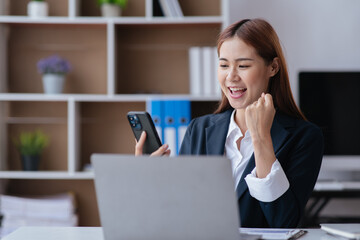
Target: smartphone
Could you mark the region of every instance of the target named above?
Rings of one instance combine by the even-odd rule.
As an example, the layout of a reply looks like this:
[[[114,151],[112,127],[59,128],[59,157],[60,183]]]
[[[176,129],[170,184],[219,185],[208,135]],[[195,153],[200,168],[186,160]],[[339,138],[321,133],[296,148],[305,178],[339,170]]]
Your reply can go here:
[[[149,113],[144,111],[132,111],[127,113],[127,117],[135,137],[137,141],[139,140],[142,132],[144,131],[148,134],[147,135],[145,143],[143,147],[143,154],[150,154],[157,150],[162,144],[157,132],[153,121]]]

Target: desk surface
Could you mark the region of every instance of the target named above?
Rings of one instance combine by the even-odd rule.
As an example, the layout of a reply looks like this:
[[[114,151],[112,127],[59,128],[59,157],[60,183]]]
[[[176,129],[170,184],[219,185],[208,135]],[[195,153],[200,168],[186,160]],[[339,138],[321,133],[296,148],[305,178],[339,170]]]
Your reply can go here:
[[[102,231],[102,227],[22,227],[2,239],[5,240],[65,240],[104,240]],[[338,238],[327,234],[319,229],[307,229],[308,233],[300,238],[302,240],[338,240]]]

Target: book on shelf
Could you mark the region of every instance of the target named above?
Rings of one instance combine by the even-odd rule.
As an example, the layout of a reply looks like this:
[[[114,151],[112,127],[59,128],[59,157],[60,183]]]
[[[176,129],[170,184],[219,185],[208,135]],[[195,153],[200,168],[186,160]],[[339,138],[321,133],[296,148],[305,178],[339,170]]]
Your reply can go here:
[[[212,64],[213,64],[212,68],[213,74],[212,84],[214,85],[214,90],[213,94],[218,97],[221,97],[221,93],[222,93],[221,87],[219,83],[217,75],[217,71],[219,66],[219,60],[218,56],[217,47],[213,47],[212,50],[212,56],[213,60]]]
[[[200,96],[212,96],[221,97],[221,89],[217,78],[217,74],[218,60],[217,51],[216,47],[203,46],[205,47],[194,46],[189,48],[188,54],[189,60],[189,66],[190,94]]]
[[[202,59],[201,48],[199,47],[191,47],[189,50],[189,69],[190,89],[190,94],[193,95],[201,95],[202,93],[203,82],[201,81],[203,80],[202,71],[203,67],[202,66]]]
[[[191,118],[191,104],[189,100],[176,100],[152,99],[147,101],[147,110],[152,117],[155,126],[161,139],[163,144],[166,143],[168,144],[171,151],[172,156],[178,155],[182,141],[184,137],[188,125],[189,125]]]
[[[170,7],[171,5],[172,10],[175,14],[175,17],[182,17],[184,16],[178,0],[168,0]]]
[[[323,230],[328,233],[339,236],[344,237],[350,239],[360,239],[360,223],[327,223],[329,224],[324,223],[322,224],[320,224],[322,230]]]
[[[158,0],[159,2],[159,4],[164,15],[164,16],[169,17],[182,17],[184,16],[179,3],[178,0]]]
[[[172,15],[169,4],[168,5],[167,0],[159,0],[160,5],[163,13],[165,17],[172,17]]]
[[[153,16],[155,17],[164,16],[164,13],[161,6],[159,1],[161,0],[154,0],[152,1],[153,5]]]
[[[214,62],[212,55],[212,47],[204,47],[200,49],[202,50],[202,56],[203,76],[204,84],[202,88],[204,92],[203,91],[204,95],[210,95],[214,93],[215,87],[212,81],[215,77],[216,76],[213,76],[214,71],[212,71],[213,65],[212,63]]]
[[[4,195],[0,195],[0,212],[2,216],[1,225],[1,232],[0,236],[5,236],[18,228],[24,226],[78,226],[78,217],[76,213],[76,206],[74,194],[70,192],[53,195],[50,195],[38,197],[24,197]]]

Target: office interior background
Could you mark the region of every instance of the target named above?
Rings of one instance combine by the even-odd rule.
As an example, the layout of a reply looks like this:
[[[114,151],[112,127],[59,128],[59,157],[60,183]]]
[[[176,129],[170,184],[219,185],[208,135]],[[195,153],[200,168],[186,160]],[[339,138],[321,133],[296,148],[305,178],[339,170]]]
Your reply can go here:
[[[70,191],[76,195],[79,226],[100,226],[92,174],[83,170],[90,162],[90,154],[98,152],[133,154],[134,145],[133,136],[127,122],[126,113],[132,110],[146,110],[148,102],[154,99],[190,99],[193,117],[212,112],[219,97],[206,95],[198,96],[190,94],[188,48],[195,46],[216,46],[216,36],[224,27],[240,19],[260,17],[269,21],[277,32],[282,43],[287,61],[294,98],[299,102],[299,91],[298,76],[300,72],[324,71],[333,72],[360,72],[360,0],[305,0],[301,1],[269,0],[179,0],[185,18],[153,17],[150,11],[152,0],[130,0],[121,18],[102,18],[95,0],[48,0],[50,19],[30,19],[26,15],[27,0],[0,0],[0,161],[1,193],[12,195],[47,195]],[[22,171],[19,153],[13,143],[13,138],[23,131],[28,131],[39,128],[49,136],[50,144],[43,152],[39,171],[27,172]],[[38,60],[53,54],[57,54],[69,60],[73,70],[67,75],[63,94],[53,95],[44,95],[40,75],[35,67]],[[360,156],[351,158],[324,159],[321,178],[327,179],[360,181]],[[346,216],[360,218],[360,208],[359,199],[340,199],[332,199],[320,213],[327,216]],[[116,188],[116,183],[110,184]]]

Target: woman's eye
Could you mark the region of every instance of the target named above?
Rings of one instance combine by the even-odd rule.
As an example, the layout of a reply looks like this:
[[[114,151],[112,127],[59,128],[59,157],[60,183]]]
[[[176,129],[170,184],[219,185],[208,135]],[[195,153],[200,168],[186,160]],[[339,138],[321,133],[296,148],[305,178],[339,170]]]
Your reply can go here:
[[[228,65],[224,64],[220,64],[220,67],[223,68],[228,67]]]
[[[239,68],[246,68],[250,66],[247,65],[239,65]]]

